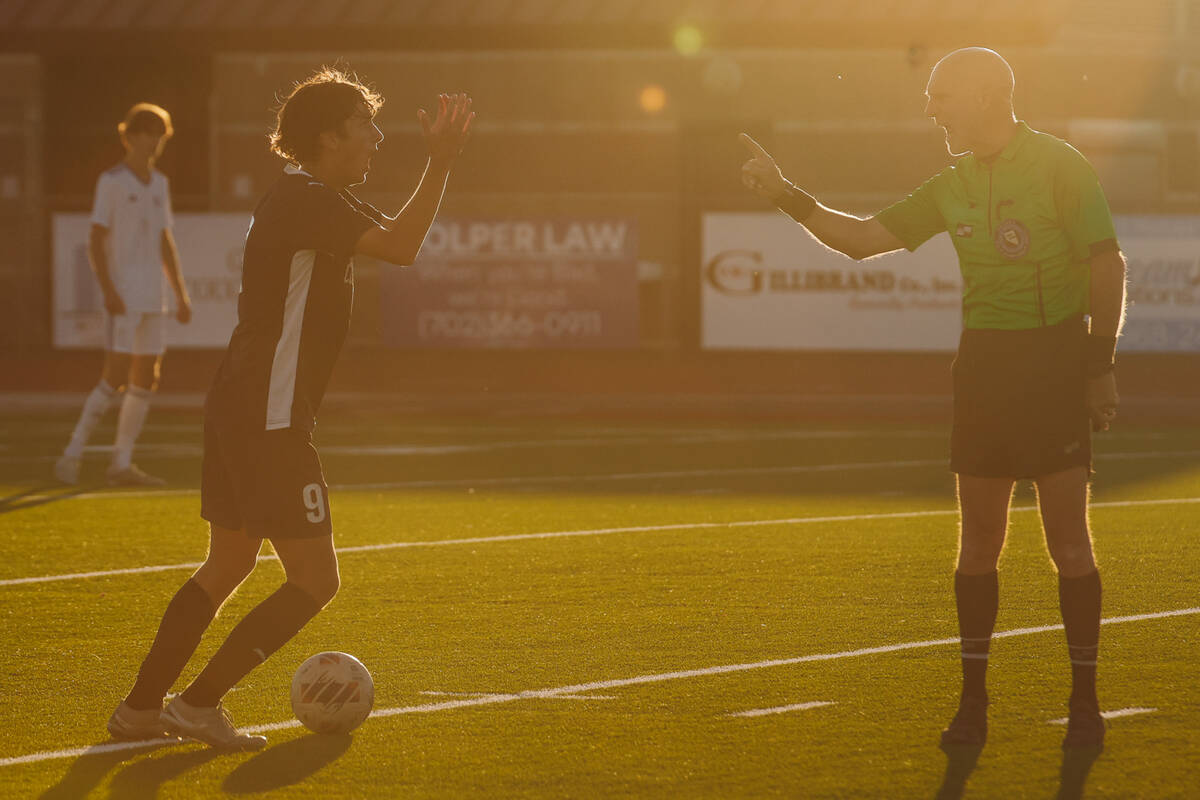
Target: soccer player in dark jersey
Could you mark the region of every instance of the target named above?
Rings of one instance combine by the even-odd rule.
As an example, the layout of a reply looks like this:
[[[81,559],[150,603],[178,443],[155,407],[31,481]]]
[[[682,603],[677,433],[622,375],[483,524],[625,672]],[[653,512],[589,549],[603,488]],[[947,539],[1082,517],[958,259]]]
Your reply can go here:
[[[280,109],[271,149],[289,163],[283,174],[256,207],[246,238],[237,325],[206,400],[200,515],[211,523],[208,558],[171,599],[132,689],[113,714],[107,728],[116,739],[145,739],[174,734],[226,748],[255,749],[266,745],[265,737],[238,732],[220,701],[230,688],[291,638],[332,599],[340,586],[327,487],[311,437],[314,421],[348,329],[354,285],[352,257],[358,253],[398,265],[412,264],[438,211],[451,168],[468,139],[474,115],[467,94],[441,95],[435,117],[417,112],[430,159],[411,199],[394,218],[357,199],[346,187],[363,183],[383,135],[373,121],[383,99],[350,75],[326,68],[296,86]],[[269,539],[284,568],[287,582],[247,614],[192,683],[164,707],[163,702],[221,605],[253,570],[264,539]]]
[[[949,232],[959,257],[963,283],[963,329],[955,365],[951,468],[957,475],[961,530],[954,586],[960,626],[963,685],[958,712],[942,736],[943,745],[983,745],[987,730],[986,665],[998,604],[998,562],[1006,534],[1014,480],[1033,479],[1049,553],[1058,570],[1059,595],[1073,678],[1064,748],[1101,748],[1105,730],[1096,694],[1095,675],[1101,613],[1101,585],[1093,555],[1088,515],[1092,427],[1102,431],[1114,419],[1118,400],[1113,369],[1116,340],[1123,320],[1125,267],[1104,193],[1088,161],[1065,141],[1033,130],[1015,118],[1012,103],[1014,81],[1011,68],[999,54],[981,47],[952,51],[935,66],[928,81],[926,114],[945,130],[948,151],[961,158],[898,203],[865,220],[827,208],[785,179],[769,154],[743,133],[752,157],[742,168],[746,185],[793,217],[825,245],[858,260],[903,248],[913,250],[936,233]]]

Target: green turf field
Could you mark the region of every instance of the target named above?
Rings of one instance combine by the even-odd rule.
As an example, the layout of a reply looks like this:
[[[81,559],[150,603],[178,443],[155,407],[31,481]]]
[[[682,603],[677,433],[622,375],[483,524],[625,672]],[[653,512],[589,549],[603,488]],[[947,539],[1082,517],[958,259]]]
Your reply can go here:
[[[481,797],[980,797],[1197,797],[1200,717],[1200,429],[1124,429],[1098,438],[1093,528],[1106,590],[1099,695],[1111,718],[1106,750],[1094,763],[1064,761],[1060,743],[1069,672],[1054,580],[1026,485],[1019,489],[1001,574],[1000,638],[992,645],[990,739],[976,763],[941,753],[936,741],[956,705],[959,667],[951,583],[956,527],[944,429],[928,428],[538,420],[396,421],[366,413],[325,418],[317,435],[329,482],[344,588],[328,609],[227,698],[238,724],[265,727],[271,745],[257,754],[220,754],[198,745],[105,749],[104,722],[129,685],[167,601],[206,549],[206,527],[198,517],[199,421],[195,415],[154,413],[138,463],[173,480],[172,490],[143,492],[52,488],[43,480],[73,421],[67,413],[0,417],[0,694],[7,703],[0,735],[0,797],[203,798],[241,795],[302,798]],[[349,737],[312,736],[293,722],[287,697],[291,673],[306,656],[328,648],[356,654],[376,677],[376,714]],[[278,562],[266,560],[225,608],[183,678],[190,678],[242,614],[283,580]],[[84,477],[99,481],[105,457],[97,452]]]

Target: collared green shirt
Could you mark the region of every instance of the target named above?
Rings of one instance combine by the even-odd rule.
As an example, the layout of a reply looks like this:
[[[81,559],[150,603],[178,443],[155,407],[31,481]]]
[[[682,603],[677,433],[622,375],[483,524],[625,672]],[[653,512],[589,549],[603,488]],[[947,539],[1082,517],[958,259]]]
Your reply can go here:
[[[1105,246],[1115,246],[1116,236],[1108,204],[1095,172],[1085,158],[1067,142],[1019,123],[1017,133],[999,155],[985,161],[970,153],[924,183],[904,199],[881,211],[876,218],[911,251],[939,232],[948,231],[958,255],[963,282],[963,324],[965,328],[1026,329],[1056,324],[1072,316],[1089,313],[1090,253]]]

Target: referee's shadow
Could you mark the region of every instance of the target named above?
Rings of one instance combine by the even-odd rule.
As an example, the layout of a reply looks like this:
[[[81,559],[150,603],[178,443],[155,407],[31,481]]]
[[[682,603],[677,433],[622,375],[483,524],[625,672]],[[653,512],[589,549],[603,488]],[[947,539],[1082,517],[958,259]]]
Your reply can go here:
[[[964,796],[968,780],[976,766],[983,747],[959,745],[955,746],[945,746],[941,748],[948,758],[942,783],[935,796],[935,800],[958,800]],[[1056,800],[1079,800],[1083,798],[1086,781],[1092,766],[1100,754],[1100,750],[1071,749],[1064,751]]]
[[[1072,749],[1065,750],[1060,774],[1060,785],[1056,800],[1078,800],[1083,797],[1086,781],[1092,766],[1102,752],[1098,749]]]
[[[935,800],[957,800],[963,797],[969,777],[976,767],[978,760],[983,748],[979,746],[965,745],[948,745],[940,747],[947,757],[947,763],[942,783],[935,796]]]

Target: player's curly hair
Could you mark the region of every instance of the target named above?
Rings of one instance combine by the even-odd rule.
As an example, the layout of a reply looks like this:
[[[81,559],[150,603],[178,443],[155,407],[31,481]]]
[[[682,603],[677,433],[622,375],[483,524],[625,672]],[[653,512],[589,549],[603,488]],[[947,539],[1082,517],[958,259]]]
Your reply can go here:
[[[152,103],[140,102],[130,108],[122,121],[118,125],[118,133],[123,137],[128,134],[147,132],[155,133],[170,138],[173,134],[173,127],[170,114],[162,107]]]
[[[317,72],[295,85],[278,109],[275,129],[269,135],[270,150],[296,165],[315,159],[320,154],[319,137],[322,133],[340,130],[342,125],[365,105],[372,117],[384,103],[383,97],[353,74],[337,67],[323,66]]]

